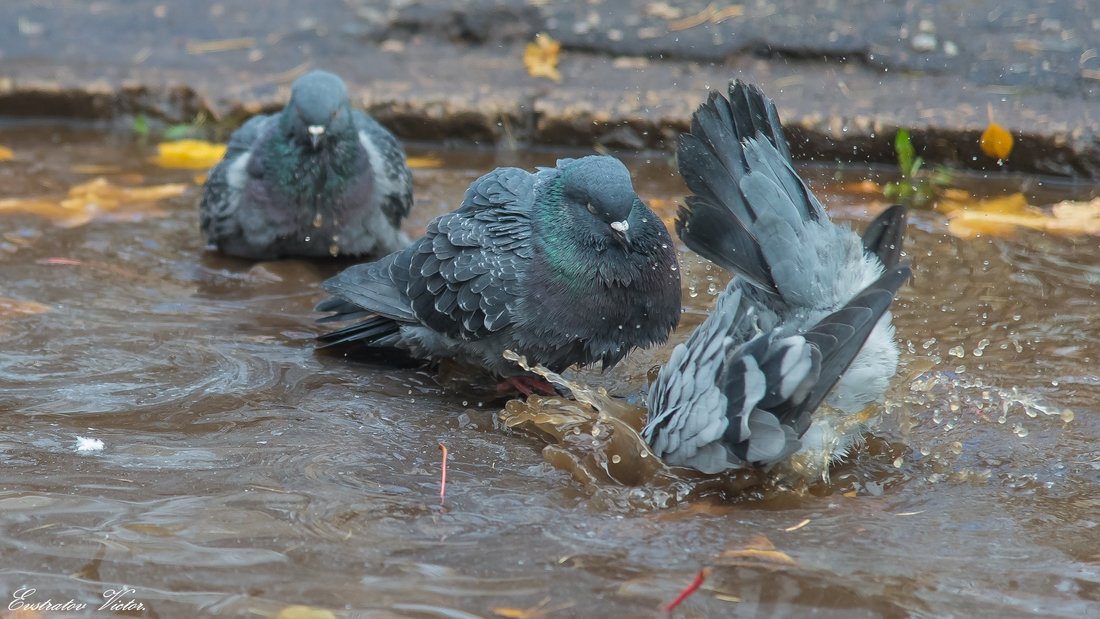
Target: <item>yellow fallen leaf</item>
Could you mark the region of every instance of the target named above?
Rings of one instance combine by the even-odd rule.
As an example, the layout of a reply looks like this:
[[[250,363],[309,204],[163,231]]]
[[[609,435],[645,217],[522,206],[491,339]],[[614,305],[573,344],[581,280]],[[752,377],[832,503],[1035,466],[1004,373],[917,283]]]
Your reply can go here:
[[[423,157],[408,157],[406,161],[409,168],[414,169],[425,169],[438,168],[443,165],[443,160],[436,157],[427,156]]]
[[[6,161],[11,160],[14,156],[14,152],[10,148],[0,145],[0,161]]]
[[[191,139],[170,142],[165,142],[157,145],[158,154],[151,161],[161,167],[175,169],[209,169],[219,162],[226,152],[226,145]]]
[[[1029,205],[1022,194],[1017,193],[1005,197],[969,202],[941,201],[948,218],[948,230],[952,235],[966,239],[973,238],[979,235],[996,236],[1011,235],[1019,226],[1051,233],[1070,235],[1079,234],[1100,235],[1100,198],[1087,203],[1067,201],[1055,205],[1050,212]]]
[[[207,174],[197,174],[193,176],[193,182],[197,185],[204,185],[207,179]]]
[[[181,195],[187,188],[187,184],[169,184],[149,186],[128,187],[116,185],[101,176],[72,187],[64,198],[39,197],[6,199],[0,200],[0,213],[20,213],[36,215],[49,219],[63,226],[72,227],[84,224],[96,217],[120,210],[130,210],[134,207],[148,206],[164,199]]]
[[[490,610],[496,615],[510,619],[543,619],[552,613],[562,610],[568,609],[574,606],[574,602],[568,602],[548,607],[550,600],[548,596],[534,606],[524,609],[512,607],[495,607]]]
[[[284,608],[276,615],[276,619],[335,619],[335,615],[332,611],[325,609],[320,609],[302,605],[292,605]]]
[[[528,619],[530,615],[527,609],[522,609],[511,607],[495,607],[491,609],[494,614],[511,619]]]
[[[557,68],[561,44],[545,33],[540,33],[535,35],[535,40],[527,45],[524,54],[524,64],[530,76],[535,77],[545,77],[559,82],[561,77]]]
[[[1008,158],[1013,148],[1013,138],[1011,133],[1003,127],[994,122],[990,121],[988,125],[981,135],[980,140],[980,146],[982,151],[988,156],[996,159],[1003,160]]]
[[[978,199],[974,197],[967,191],[955,189],[945,191],[942,198],[936,205],[936,210],[950,216],[957,211],[969,211],[1002,214],[1020,214],[1026,212],[1029,206],[1025,196],[1021,193],[1015,193],[1000,197],[984,199]]]

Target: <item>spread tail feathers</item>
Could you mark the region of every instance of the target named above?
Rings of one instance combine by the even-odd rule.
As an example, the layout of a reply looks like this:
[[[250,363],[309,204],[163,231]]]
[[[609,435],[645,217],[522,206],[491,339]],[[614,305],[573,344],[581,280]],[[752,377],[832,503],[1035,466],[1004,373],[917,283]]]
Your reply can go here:
[[[809,222],[828,222],[828,215],[794,170],[774,103],[755,86],[736,81],[730,85],[728,98],[714,92],[693,116],[690,133],[681,136],[678,154],[680,171],[692,194],[678,213],[676,230],[689,248],[723,267],[746,277],[756,286],[782,296],[784,283],[783,264],[792,253],[792,242],[797,248],[811,231],[807,230]]]

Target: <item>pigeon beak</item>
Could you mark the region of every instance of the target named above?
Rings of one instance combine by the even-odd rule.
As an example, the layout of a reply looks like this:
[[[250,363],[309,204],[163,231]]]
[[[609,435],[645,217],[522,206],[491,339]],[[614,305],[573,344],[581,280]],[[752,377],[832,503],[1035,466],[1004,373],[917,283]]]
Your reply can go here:
[[[628,221],[625,220],[621,221],[610,222],[610,226],[613,232],[613,237],[621,244],[625,247],[630,247],[629,226]]]
[[[320,125],[312,125],[308,126],[307,130],[310,135],[311,144],[313,148],[317,148],[326,130],[324,126]]]

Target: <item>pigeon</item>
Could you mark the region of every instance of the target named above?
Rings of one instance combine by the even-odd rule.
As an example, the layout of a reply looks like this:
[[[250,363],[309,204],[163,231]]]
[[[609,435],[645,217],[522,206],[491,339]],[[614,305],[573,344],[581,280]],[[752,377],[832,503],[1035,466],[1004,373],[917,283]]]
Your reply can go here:
[[[410,241],[399,229],[412,204],[411,176],[403,149],[393,136],[365,113],[351,107],[345,83],[336,74],[313,70],[294,81],[288,105],[278,114],[254,116],[231,135],[224,158],[211,170],[200,202],[201,228],[208,244],[229,255],[257,260],[297,257],[312,258],[387,254],[407,246]]]
[[[680,172],[692,194],[678,212],[676,230],[688,248],[735,274],[708,317],[685,342],[675,347],[647,396],[647,422],[641,433],[656,455],[669,464],[690,467],[709,474],[735,469],[783,467],[797,478],[827,477],[829,465],[848,454],[874,422],[899,358],[889,307],[911,270],[901,262],[906,213],[903,206],[889,207],[870,225],[862,238],[847,226],[832,223],[821,204],[795,171],[774,103],[756,87],[735,80],[729,87],[728,98],[713,92],[693,116],[690,132],[681,136],[678,153]]]
[[[424,236],[405,249],[375,262],[350,267],[321,285],[333,297],[318,304],[317,311],[334,313],[321,321],[362,320],[319,338],[324,345],[357,343],[405,350],[422,359],[454,359],[484,368],[506,380],[523,372],[502,356],[506,349],[525,356],[530,364],[540,364],[558,373],[570,366],[601,362],[604,370],[618,363],[632,348],[664,343],[679,320],[681,308],[680,275],[673,242],[662,221],[635,193],[627,167],[609,155],[558,160],[555,168],[539,168],[534,174],[519,168],[499,168],[477,179],[466,191],[460,208],[431,221]],[[522,383],[512,384],[525,393]]]

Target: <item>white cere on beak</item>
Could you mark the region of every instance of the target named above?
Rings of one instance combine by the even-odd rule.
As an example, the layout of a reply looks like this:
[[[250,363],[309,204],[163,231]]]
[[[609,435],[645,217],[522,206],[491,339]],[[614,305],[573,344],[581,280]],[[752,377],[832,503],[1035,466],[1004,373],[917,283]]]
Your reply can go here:
[[[311,136],[318,137],[325,133],[325,127],[320,125],[311,125],[313,126],[308,126],[307,130]]]
[[[626,232],[629,228],[628,221],[624,220],[622,221],[617,221],[610,223],[610,227],[614,230],[621,233]]]

